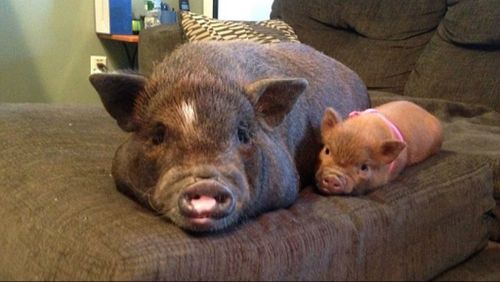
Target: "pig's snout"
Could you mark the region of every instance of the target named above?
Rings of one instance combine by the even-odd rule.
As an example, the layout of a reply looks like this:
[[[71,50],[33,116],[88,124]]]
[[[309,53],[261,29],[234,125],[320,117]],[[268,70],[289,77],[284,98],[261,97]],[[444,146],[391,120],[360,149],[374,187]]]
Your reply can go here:
[[[342,189],[343,185],[343,183],[341,180],[341,176],[333,175],[328,175],[330,176],[326,176],[322,179],[322,183],[324,187],[332,188],[333,190],[337,190]]]
[[[187,187],[182,191],[178,202],[179,208],[182,214],[183,215],[190,218],[207,218],[218,219],[226,217],[234,211],[236,201],[234,195],[226,186],[219,182],[214,180],[201,180]]]
[[[326,174],[322,176],[319,180],[319,181],[318,185],[321,191],[326,194],[340,194],[347,193],[347,181],[346,177],[340,174],[330,173],[332,174]]]

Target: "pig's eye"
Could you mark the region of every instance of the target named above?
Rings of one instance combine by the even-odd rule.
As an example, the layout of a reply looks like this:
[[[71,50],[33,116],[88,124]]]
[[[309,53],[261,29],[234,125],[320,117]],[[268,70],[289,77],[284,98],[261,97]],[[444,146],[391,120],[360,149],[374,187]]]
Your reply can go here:
[[[327,156],[328,155],[330,154],[330,151],[328,147],[325,147],[324,152]]]
[[[250,135],[249,131],[248,126],[246,123],[242,122],[239,123],[237,130],[237,136],[240,143],[245,144],[249,143],[250,139]]]
[[[154,126],[151,140],[154,145],[158,145],[164,142],[165,137],[166,129],[164,125],[160,123],[159,123]]]
[[[364,172],[367,172],[369,170],[369,166],[367,164],[363,164],[360,166],[360,170]]]

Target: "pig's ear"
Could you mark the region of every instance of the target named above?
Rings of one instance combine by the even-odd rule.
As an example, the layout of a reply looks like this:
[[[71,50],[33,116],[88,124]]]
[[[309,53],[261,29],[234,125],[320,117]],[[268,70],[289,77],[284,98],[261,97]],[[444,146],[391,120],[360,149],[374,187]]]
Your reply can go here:
[[[339,123],[342,122],[342,118],[333,108],[329,107],[327,108],[326,108],[322,118],[321,131],[323,133],[328,131],[332,129]]]
[[[302,78],[287,78],[285,79],[265,79],[259,80],[250,84],[245,87],[245,91],[252,97],[255,109],[261,114],[268,125],[272,127],[278,126],[284,119],[294,106],[299,96],[304,92],[308,85],[307,80]]]
[[[382,143],[376,153],[376,159],[377,159],[382,162],[387,164],[390,163],[396,159],[404,148],[406,147],[406,144],[403,142],[395,140],[389,140],[382,142]]]
[[[146,82],[146,78],[140,75],[120,73],[101,73],[97,74],[92,74],[89,78],[91,83],[97,91],[105,108],[112,117],[115,118],[118,124],[123,130],[128,132],[136,130],[138,126],[134,123],[133,112],[134,102],[137,96],[143,89]]]

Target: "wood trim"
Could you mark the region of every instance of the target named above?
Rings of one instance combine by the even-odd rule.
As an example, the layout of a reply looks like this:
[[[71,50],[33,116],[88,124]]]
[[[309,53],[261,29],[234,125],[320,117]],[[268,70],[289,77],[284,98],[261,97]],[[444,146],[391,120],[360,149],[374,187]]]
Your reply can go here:
[[[123,35],[109,34],[105,34],[97,33],[98,37],[103,39],[119,41],[124,42],[134,43],[138,43],[139,41],[139,35]]]

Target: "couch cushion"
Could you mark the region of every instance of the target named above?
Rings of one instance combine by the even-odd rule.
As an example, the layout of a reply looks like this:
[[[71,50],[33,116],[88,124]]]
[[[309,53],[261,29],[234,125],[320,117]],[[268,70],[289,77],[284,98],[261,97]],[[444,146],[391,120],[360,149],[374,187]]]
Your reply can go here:
[[[254,280],[340,280],[429,279],[484,247],[488,240],[489,212],[495,204],[492,195],[493,178],[490,163],[482,158],[446,150],[423,163],[409,168],[393,183],[363,197],[320,196],[308,188],[302,191],[298,200],[292,207],[267,213],[243,223],[225,232],[207,235],[188,234],[116,191],[110,174],[111,160],[115,149],[126,137],[99,106],[27,105],[0,104],[0,198],[0,275],[1,279],[32,280]]]
[[[291,27],[281,20],[269,20],[253,22],[219,20],[210,18],[206,16],[190,12],[183,12],[181,15],[181,26],[188,41],[192,41],[215,40],[219,41],[224,40],[245,40],[254,41],[260,43],[276,43],[284,41],[299,42],[296,35]]]
[[[405,95],[419,97],[431,97],[486,105],[500,112],[500,28],[498,28],[498,19],[500,19],[500,1],[494,0],[460,1],[453,0],[449,2],[448,11],[438,30],[420,57],[405,89]]]
[[[500,281],[500,243],[489,242],[488,247],[470,259],[454,268],[445,272],[432,280],[435,281]]]
[[[383,90],[401,94],[407,81],[408,77],[425,45],[429,41],[446,10],[445,1],[425,0],[394,1],[390,0],[346,1],[342,0],[275,0],[270,18],[281,18],[293,27],[300,41],[310,45],[345,64],[358,73],[367,85],[368,89]]]
[[[466,1],[462,0],[448,0],[448,10],[442,24],[439,28],[439,35],[451,42],[457,45],[463,45],[473,47],[477,47],[481,46],[487,49],[496,47],[500,49],[500,33],[498,23],[500,16],[500,1],[492,0]]]
[[[417,1],[413,0],[409,1],[379,0],[351,1],[335,0],[323,0],[319,1],[308,1],[309,6],[306,12],[312,18],[325,24],[338,28],[352,30],[365,37],[373,39],[386,40],[403,40],[427,31],[435,29],[442,17],[443,13],[444,5],[438,1]]]

